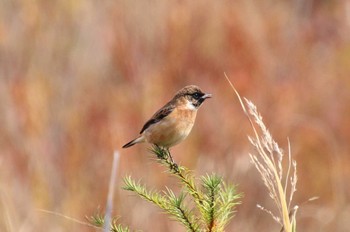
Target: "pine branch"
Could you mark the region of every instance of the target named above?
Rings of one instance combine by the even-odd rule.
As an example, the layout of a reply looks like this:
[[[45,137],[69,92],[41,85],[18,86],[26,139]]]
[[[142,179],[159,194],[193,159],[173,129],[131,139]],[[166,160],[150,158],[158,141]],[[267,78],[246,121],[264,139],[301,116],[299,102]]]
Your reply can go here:
[[[137,183],[129,177],[124,178],[124,185],[125,183],[124,189],[130,191],[134,192],[144,199],[155,204],[163,210],[171,215],[175,219],[183,224],[189,231],[196,232],[198,231],[199,226],[195,219],[194,215],[191,215],[190,211],[184,204],[185,194],[181,193],[177,198],[173,191],[167,188],[167,191],[163,191],[163,195],[158,192],[154,191],[147,191],[146,187],[138,182]]]
[[[125,190],[134,192],[144,199],[155,204],[164,210],[168,210],[170,204],[166,197],[165,197],[158,192],[154,191],[148,191],[145,186],[140,184],[140,182],[136,182],[129,176],[128,176],[123,179],[124,183],[123,189]]]
[[[219,188],[220,185],[222,181],[221,177],[214,175],[210,176],[208,175],[204,177],[202,177],[202,185],[207,194],[206,195],[204,202],[204,207],[205,213],[203,214],[207,217],[204,218],[206,223],[207,229],[207,231],[212,232],[214,228],[215,224],[215,217],[217,202],[217,194],[220,189]]]
[[[166,167],[168,172],[178,179],[183,187],[183,190],[177,195],[169,188],[161,192],[152,190],[148,190],[146,186],[128,176],[124,178],[124,185],[123,189],[134,192],[143,199],[152,203],[160,208],[172,218],[179,222],[185,227],[187,231],[196,232],[222,232],[230,219],[232,218],[234,211],[234,207],[240,202],[236,201],[242,196],[238,194],[233,186],[226,186],[221,177],[216,175],[207,175],[200,178],[200,188],[198,188],[194,177],[189,170],[175,163],[168,149],[157,146],[153,146],[150,150],[156,157],[157,162]],[[185,198],[190,195],[192,198]],[[189,204],[193,208],[188,208]]]
[[[199,226],[195,219],[195,215],[191,214],[191,210],[190,210],[184,205],[184,201],[186,196],[184,193],[180,193],[178,197],[175,195],[173,191],[167,188],[167,192],[166,194],[168,198],[169,201],[173,207],[170,207],[170,208],[168,212],[172,214],[174,218],[179,220],[182,224],[184,224],[186,228],[190,231],[199,231]]]
[[[102,229],[104,228],[106,221],[104,216],[98,212],[94,215],[89,217],[86,217],[89,223],[92,225]],[[118,218],[113,218],[112,222],[109,227],[111,232],[131,232],[131,230],[127,227],[117,223]]]
[[[221,177],[214,174],[202,177],[202,184],[205,191],[205,210],[204,215],[206,215],[205,219],[207,227],[207,231],[223,231],[229,221],[233,216],[234,211],[234,207],[239,204],[238,200],[243,195],[237,194],[234,186],[226,186]]]
[[[176,164],[171,157],[170,151],[166,149],[162,148],[158,146],[153,146],[151,150],[150,151],[157,156],[158,160],[158,162],[167,167],[170,173],[172,174],[180,180],[186,187],[189,193],[194,199],[198,207],[201,208],[203,203],[203,195],[199,190],[196,185],[194,181],[194,179],[190,172],[190,171],[183,167]]]
[[[218,205],[215,217],[217,218],[217,227],[216,231],[224,231],[224,229],[228,223],[233,217],[235,212],[235,206],[241,202],[237,201],[241,198],[242,198],[242,194],[238,194],[236,190],[236,187],[231,185],[227,185],[223,182],[220,189],[218,192],[219,193],[217,206]]]

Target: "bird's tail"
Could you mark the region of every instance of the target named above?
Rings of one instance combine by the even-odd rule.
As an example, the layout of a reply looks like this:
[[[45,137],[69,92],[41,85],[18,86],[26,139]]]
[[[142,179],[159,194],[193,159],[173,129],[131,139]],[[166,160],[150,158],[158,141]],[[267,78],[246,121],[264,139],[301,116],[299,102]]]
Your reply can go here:
[[[145,141],[144,137],[142,136],[139,137],[129,142],[122,147],[123,148],[127,148],[132,146],[138,143],[141,143]]]

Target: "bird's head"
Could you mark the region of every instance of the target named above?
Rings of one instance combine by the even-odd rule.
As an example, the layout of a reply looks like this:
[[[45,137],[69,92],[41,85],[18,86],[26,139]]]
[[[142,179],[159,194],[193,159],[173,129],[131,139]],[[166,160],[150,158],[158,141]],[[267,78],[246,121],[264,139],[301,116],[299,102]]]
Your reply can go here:
[[[193,85],[190,85],[183,88],[177,92],[173,100],[175,100],[179,102],[184,103],[188,106],[187,107],[194,110],[199,108],[202,103],[208,98],[211,98],[212,96],[211,94],[205,93],[197,86]]]

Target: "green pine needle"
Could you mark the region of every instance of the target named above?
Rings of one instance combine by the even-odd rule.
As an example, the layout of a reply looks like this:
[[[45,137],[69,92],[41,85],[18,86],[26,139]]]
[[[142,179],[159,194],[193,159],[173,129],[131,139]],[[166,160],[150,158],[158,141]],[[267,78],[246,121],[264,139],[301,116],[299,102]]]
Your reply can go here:
[[[188,231],[192,231],[194,232],[198,231],[199,226],[196,222],[195,217],[191,215],[190,210],[185,206],[184,202],[186,195],[183,193],[179,194],[177,197],[174,192],[168,188],[162,194],[158,192],[154,191],[148,191],[145,186],[131,179],[130,175],[129,177],[124,178],[124,182],[125,186],[123,188],[126,190],[134,192],[144,199],[158,206],[167,213],[174,219],[182,223],[186,227]]]
[[[154,146],[151,150],[156,156],[158,162],[167,168],[170,174],[177,178],[182,186],[182,191],[177,194],[171,189],[166,187],[165,191],[150,190],[143,184],[139,181],[136,181],[129,176],[127,176],[123,179],[124,183],[123,189],[135,193],[143,199],[155,205],[161,209],[173,219],[181,223],[186,229],[186,231],[195,232],[222,232],[230,220],[234,216],[235,208],[241,195],[236,193],[236,188],[230,185],[226,185],[222,177],[215,174],[202,176],[197,180],[190,170],[178,165],[174,162],[168,149]],[[96,227],[103,228],[105,221],[104,216],[99,213],[88,218],[89,222]],[[113,219],[110,227],[110,231],[115,232],[130,232],[130,229],[117,223],[117,219]]]
[[[103,228],[105,224],[105,216],[98,212],[94,215],[89,217],[86,217],[90,224],[95,226],[99,228]],[[128,232],[132,231],[127,227],[123,226],[122,225],[117,223],[118,218],[113,218],[112,222],[110,226],[110,231],[113,232]]]
[[[137,182],[133,180],[130,176],[128,176],[124,178],[124,185],[123,189],[137,193],[140,197],[157,205],[161,208],[165,210],[168,208],[169,203],[166,197],[160,194],[159,192],[155,191],[151,191],[147,190],[145,186],[141,184],[140,185],[140,181]]]
[[[220,185],[222,181],[222,178],[218,176],[214,175],[211,176],[207,175],[201,178],[203,187],[205,192],[204,203],[202,209],[203,210],[202,214],[208,231],[212,231],[212,227],[213,229],[215,225],[215,214],[217,210],[218,194],[219,189],[220,191]]]
[[[205,195],[204,202],[202,210],[204,211],[202,214],[207,228],[206,231],[223,231],[225,227],[229,221],[233,216],[234,211],[234,207],[239,204],[238,199],[241,198],[241,195],[237,194],[235,188],[232,186],[226,186],[221,177],[215,174],[210,175],[206,175],[201,178],[202,182],[202,186],[204,190]]]
[[[181,223],[185,227],[187,231],[197,232],[201,231],[216,232],[222,232],[230,220],[234,216],[235,208],[241,195],[237,193],[235,187],[224,183],[223,178],[215,174],[199,177],[200,185],[197,186],[195,178],[192,173],[184,167],[178,165],[174,162],[168,149],[165,149],[158,146],[153,146],[150,150],[156,157],[158,162],[167,168],[169,172],[178,179],[183,187],[183,191],[178,194],[176,194],[169,188],[162,192],[152,190],[148,190],[146,186],[128,176],[124,178],[124,189],[135,193],[144,199],[158,206],[173,219]],[[191,209],[188,205],[192,205]]]
[[[225,227],[232,218],[234,215],[235,210],[235,206],[241,202],[237,201],[241,198],[242,198],[242,194],[238,194],[236,190],[236,187],[231,185],[227,185],[223,183],[219,192],[218,201],[218,209],[216,213],[217,223],[217,230],[215,231],[223,231]]]
[[[120,225],[122,224],[117,224],[116,220],[113,220],[113,221],[111,225],[111,232],[131,232],[131,230],[127,227]]]

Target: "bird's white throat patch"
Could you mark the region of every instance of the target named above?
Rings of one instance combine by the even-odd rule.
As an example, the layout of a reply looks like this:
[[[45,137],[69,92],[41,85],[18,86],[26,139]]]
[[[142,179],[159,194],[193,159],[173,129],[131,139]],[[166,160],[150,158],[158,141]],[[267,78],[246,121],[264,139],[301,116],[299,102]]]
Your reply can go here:
[[[186,108],[190,110],[196,110],[197,109],[193,104],[192,102],[187,100]]]

